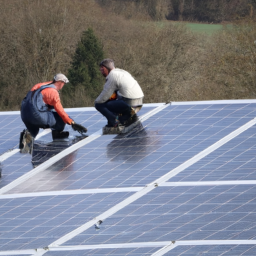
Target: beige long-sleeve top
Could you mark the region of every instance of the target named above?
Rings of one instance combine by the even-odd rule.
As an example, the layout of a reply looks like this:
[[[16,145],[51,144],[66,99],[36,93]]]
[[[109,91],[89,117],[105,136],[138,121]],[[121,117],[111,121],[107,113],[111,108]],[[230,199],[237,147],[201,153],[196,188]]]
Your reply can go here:
[[[130,73],[124,70],[117,68],[116,68],[112,70],[111,71],[106,78],[106,81],[103,89],[99,96],[96,98],[95,103],[103,103],[107,101],[115,91],[119,94],[117,95],[124,97],[128,99],[136,99],[143,98],[144,96],[143,92],[140,86],[136,80],[134,79]]]

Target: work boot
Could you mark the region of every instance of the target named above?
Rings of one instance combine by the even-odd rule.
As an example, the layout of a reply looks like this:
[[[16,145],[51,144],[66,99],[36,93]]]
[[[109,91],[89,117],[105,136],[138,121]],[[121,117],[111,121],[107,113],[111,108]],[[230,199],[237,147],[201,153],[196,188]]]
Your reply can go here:
[[[128,114],[122,115],[124,114],[119,114],[119,120],[121,124],[126,125],[128,123],[132,122],[134,116],[136,116],[136,112],[134,108],[130,107],[130,110]]]
[[[64,131],[52,130],[52,138],[53,140],[58,139],[62,139],[67,138],[69,137],[69,133],[68,131]]]
[[[24,129],[20,134],[19,145],[19,149],[22,149],[24,147],[23,140],[24,135],[26,130]]]
[[[33,150],[33,145],[34,139],[30,133],[29,131],[24,129],[20,134],[20,138],[19,147],[21,153],[29,153],[31,154]]]
[[[135,113],[133,116],[128,119],[124,122],[124,126],[128,126],[132,124],[133,123],[134,123],[140,119],[138,117]]]

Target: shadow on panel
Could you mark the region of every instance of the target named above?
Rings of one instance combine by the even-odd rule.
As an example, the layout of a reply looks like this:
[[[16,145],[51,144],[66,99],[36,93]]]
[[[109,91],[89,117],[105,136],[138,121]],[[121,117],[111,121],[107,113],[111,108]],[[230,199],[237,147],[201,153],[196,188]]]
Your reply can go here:
[[[52,141],[53,142],[36,141],[34,142],[32,156],[32,161],[33,167],[36,167],[49,159],[54,156],[83,139],[84,139],[89,136],[85,135],[82,135],[84,136],[77,136],[74,138]]]

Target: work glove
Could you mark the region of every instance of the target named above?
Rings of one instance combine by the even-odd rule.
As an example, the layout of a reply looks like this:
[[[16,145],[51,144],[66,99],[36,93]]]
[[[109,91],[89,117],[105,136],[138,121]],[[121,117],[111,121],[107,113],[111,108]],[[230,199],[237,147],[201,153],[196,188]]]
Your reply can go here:
[[[110,100],[116,100],[117,98],[117,94],[118,93],[114,92],[109,99]]]
[[[87,129],[83,126],[79,124],[78,124],[73,121],[71,124],[73,130],[79,132],[81,134],[88,132],[87,131]]]

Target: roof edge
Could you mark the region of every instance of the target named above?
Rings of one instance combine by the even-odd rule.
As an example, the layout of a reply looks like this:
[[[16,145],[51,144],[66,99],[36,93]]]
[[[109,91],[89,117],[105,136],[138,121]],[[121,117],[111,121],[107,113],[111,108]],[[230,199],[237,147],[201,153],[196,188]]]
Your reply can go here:
[[[172,101],[165,103],[145,103],[144,102],[143,107],[157,107],[165,104],[178,105],[203,105],[212,104],[210,105],[219,104],[243,104],[256,103],[256,99],[237,99],[235,100],[219,100],[199,101],[177,101]],[[65,111],[73,112],[86,111],[95,111],[97,110],[93,107],[83,107],[79,108],[65,108]],[[20,114],[20,111],[0,111],[0,115],[15,115]]]

